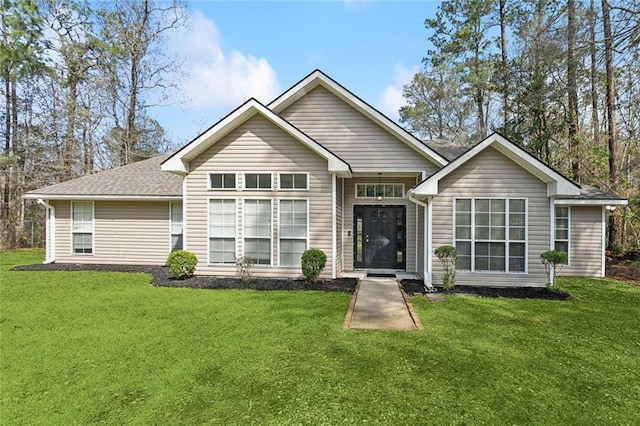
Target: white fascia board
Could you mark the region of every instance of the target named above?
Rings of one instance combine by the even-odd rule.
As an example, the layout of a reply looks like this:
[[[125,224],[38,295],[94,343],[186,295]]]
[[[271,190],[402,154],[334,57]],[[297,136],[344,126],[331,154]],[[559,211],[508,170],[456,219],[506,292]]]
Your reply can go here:
[[[554,205],[560,205],[591,206],[595,206],[618,205],[628,205],[628,200],[622,199],[564,199],[560,198],[554,200]]]
[[[276,112],[280,112],[320,84],[328,90],[368,117],[395,136],[409,145],[439,166],[444,166],[450,162],[427,146],[397,124],[338,84],[319,70],[316,70],[282,95],[269,104],[269,108]]]
[[[182,200],[182,196],[151,196],[119,195],[90,195],[68,194],[41,194],[33,193],[23,195],[22,199],[29,199],[60,200],[83,201],[101,200],[114,201],[178,201]]]

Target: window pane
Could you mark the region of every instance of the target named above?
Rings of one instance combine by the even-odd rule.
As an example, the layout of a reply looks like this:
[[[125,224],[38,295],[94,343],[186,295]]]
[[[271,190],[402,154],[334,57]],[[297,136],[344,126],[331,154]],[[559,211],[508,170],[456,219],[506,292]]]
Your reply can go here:
[[[490,217],[488,213],[482,213],[476,212],[475,217],[475,222],[476,226],[489,226],[490,222]]]
[[[456,233],[455,238],[458,239],[471,239],[471,228],[469,227],[456,227]]]
[[[525,215],[516,213],[514,214],[510,214],[509,217],[509,225],[512,226],[524,226],[525,224]]]
[[[558,229],[556,231],[556,239],[561,240],[568,240],[568,230],[564,230]]]
[[[376,197],[375,188],[376,190],[375,185],[366,185],[366,196],[369,197]]]
[[[489,243],[476,243],[475,246],[475,250],[476,256],[488,256],[489,254]]]
[[[358,184],[356,187],[356,196],[359,197],[364,197],[365,195],[365,186],[361,184]]]
[[[485,240],[489,239],[489,227],[480,227],[476,226],[475,233],[475,238],[478,239]]]
[[[304,174],[298,174],[294,175],[294,188],[299,189],[306,189],[307,187],[307,175],[303,173]]]
[[[251,257],[255,264],[267,265],[271,264],[270,254],[271,255],[270,239],[250,239],[245,239],[245,256]]]
[[[92,254],[92,233],[73,233],[73,252],[83,254]]]
[[[513,213],[524,213],[525,211],[525,200],[523,199],[510,199],[509,202],[509,211]]]
[[[524,258],[511,258],[510,256],[509,263],[509,271],[512,272],[524,272],[525,268],[524,267],[525,261],[524,263]]]
[[[291,174],[281,174],[280,177],[280,187],[283,189],[292,189],[293,187],[293,175]]]
[[[490,233],[490,239],[493,240],[504,240],[505,238],[505,228],[503,227],[492,227]]]
[[[475,200],[475,208],[476,212],[489,212],[489,201],[491,200],[485,199],[479,199]]]
[[[555,241],[555,249],[556,251],[568,253],[568,242],[566,241]]]
[[[259,187],[262,189],[270,189],[271,187],[271,174],[260,174],[259,177]]]
[[[488,268],[492,271],[505,271],[505,258],[503,257],[491,257],[490,260],[490,268]]]
[[[456,213],[456,225],[459,226],[470,226],[471,224],[471,215],[468,213]]]
[[[480,256],[476,255],[475,260],[475,270],[478,271],[487,271],[489,270],[489,266],[488,257],[484,256]]]
[[[498,256],[504,258],[505,254],[505,244],[503,243],[490,243],[490,256]]]
[[[299,240],[295,240],[281,239],[280,244],[280,264],[283,266],[300,266],[302,253],[306,250],[306,241]]]
[[[235,263],[235,238],[210,238],[210,263]]]
[[[492,212],[504,212],[505,210],[505,200],[499,199],[493,199],[495,200],[490,200],[490,208]]]
[[[257,188],[258,182],[258,175],[256,174],[245,174],[245,188],[253,189]]]
[[[510,257],[524,257],[525,253],[525,244],[523,243],[511,243],[509,247],[510,253]]]
[[[401,198],[404,196],[403,185],[395,185],[394,188],[394,194],[393,196],[397,198]]]
[[[171,238],[171,243],[172,251],[181,250],[183,247],[183,236],[181,235],[172,235]]]
[[[463,211],[466,212],[470,212],[471,210],[471,200],[469,199],[457,199],[456,202],[456,210],[459,212]]]
[[[513,227],[509,229],[509,239],[512,240],[519,240],[521,241],[525,240],[525,229],[523,228],[513,228]]]
[[[232,189],[236,187],[235,176],[235,174],[224,174],[224,188],[227,189]]]
[[[505,226],[505,214],[503,213],[492,213],[491,216],[491,226]]]
[[[222,175],[220,174],[210,174],[210,184],[211,188],[222,188]]]

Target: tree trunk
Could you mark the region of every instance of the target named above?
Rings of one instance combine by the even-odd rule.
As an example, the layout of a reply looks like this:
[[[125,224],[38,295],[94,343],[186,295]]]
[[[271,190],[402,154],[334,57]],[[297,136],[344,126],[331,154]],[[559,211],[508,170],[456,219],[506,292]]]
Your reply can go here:
[[[599,137],[600,130],[599,127],[598,105],[597,74],[597,58],[596,35],[595,29],[596,21],[596,14],[594,0],[590,0],[589,11],[589,25],[590,47],[590,80],[591,102],[592,111],[591,112],[591,119],[592,133],[595,143],[597,144]]]
[[[502,71],[501,76],[502,80],[503,112],[504,128],[506,128],[510,118],[509,115],[509,92],[510,88],[509,81],[509,72],[507,52],[507,44],[506,40],[507,36],[506,31],[506,0],[500,0],[499,5],[500,32],[501,52],[501,61]]]
[[[581,181],[580,170],[580,145],[578,133],[578,104],[577,81],[577,62],[575,56],[576,45],[575,0],[568,0],[567,5],[568,24],[567,27],[567,82],[568,104],[568,126],[569,148],[571,159],[572,178],[577,181]]]
[[[611,190],[616,191],[618,186],[617,143],[615,108],[615,70],[613,62],[613,44],[610,20],[610,10],[608,0],[602,0],[603,27],[604,35],[606,75],[606,101],[607,123],[607,134],[609,161],[609,177]],[[609,226],[608,245],[610,249],[615,245],[617,240],[615,215],[611,214],[609,218]]]

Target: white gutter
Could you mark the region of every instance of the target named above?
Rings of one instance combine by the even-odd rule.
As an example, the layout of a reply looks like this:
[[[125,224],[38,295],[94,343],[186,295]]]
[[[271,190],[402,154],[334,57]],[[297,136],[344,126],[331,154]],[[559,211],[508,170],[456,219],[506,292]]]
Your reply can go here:
[[[45,246],[46,249],[45,254],[45,259],[42,264],[47,264],[55,262],[55,208],[51,205],[46,202],[42,199],[37,199],[37,203],[43,206],[47,209],[46,225]]]
[[[423,252],[423,277],[426,289],[433,289],[431,270],[431,256],[429,255],[431,247],[430,229],[431,215],[431,203],[425,203],[414,198],[412,191],[409,190],[406,196],[408,200],[424,208],[425,210],[425,214],[423,228]]]

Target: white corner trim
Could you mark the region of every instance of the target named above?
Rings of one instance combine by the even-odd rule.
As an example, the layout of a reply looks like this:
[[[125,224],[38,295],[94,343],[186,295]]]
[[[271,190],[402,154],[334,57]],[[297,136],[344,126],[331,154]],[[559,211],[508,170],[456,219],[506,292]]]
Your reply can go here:
[[[47,211],[46,220],[46,227],[45,242],[46,248],[44,264],[53,263],[55,260],[55,248],[56,244],[55,237],[55,208],[43,199],[37,199],[37,203],[45,207]]]
[[[182,187],[183,193],[182,198],[183,220],[183,249],[188,251],[187,236],[188,235],[187,228],[187,211],[188,213],[187,206],[187,180],[186,175],[183,179]],[[207,215],[208,213],[208,206],[207,208]]]
[[[336,260],[337,252],[337,179],[336,174],[331,174],[332,182],[332,247],[332,279],[337,279],[337,258]]]
[[[606,273],[606,260],[605,256],[606,244],[606,220],[605,207],[604,204],[601,208],[601,272],[600,277],[605,279]]]

